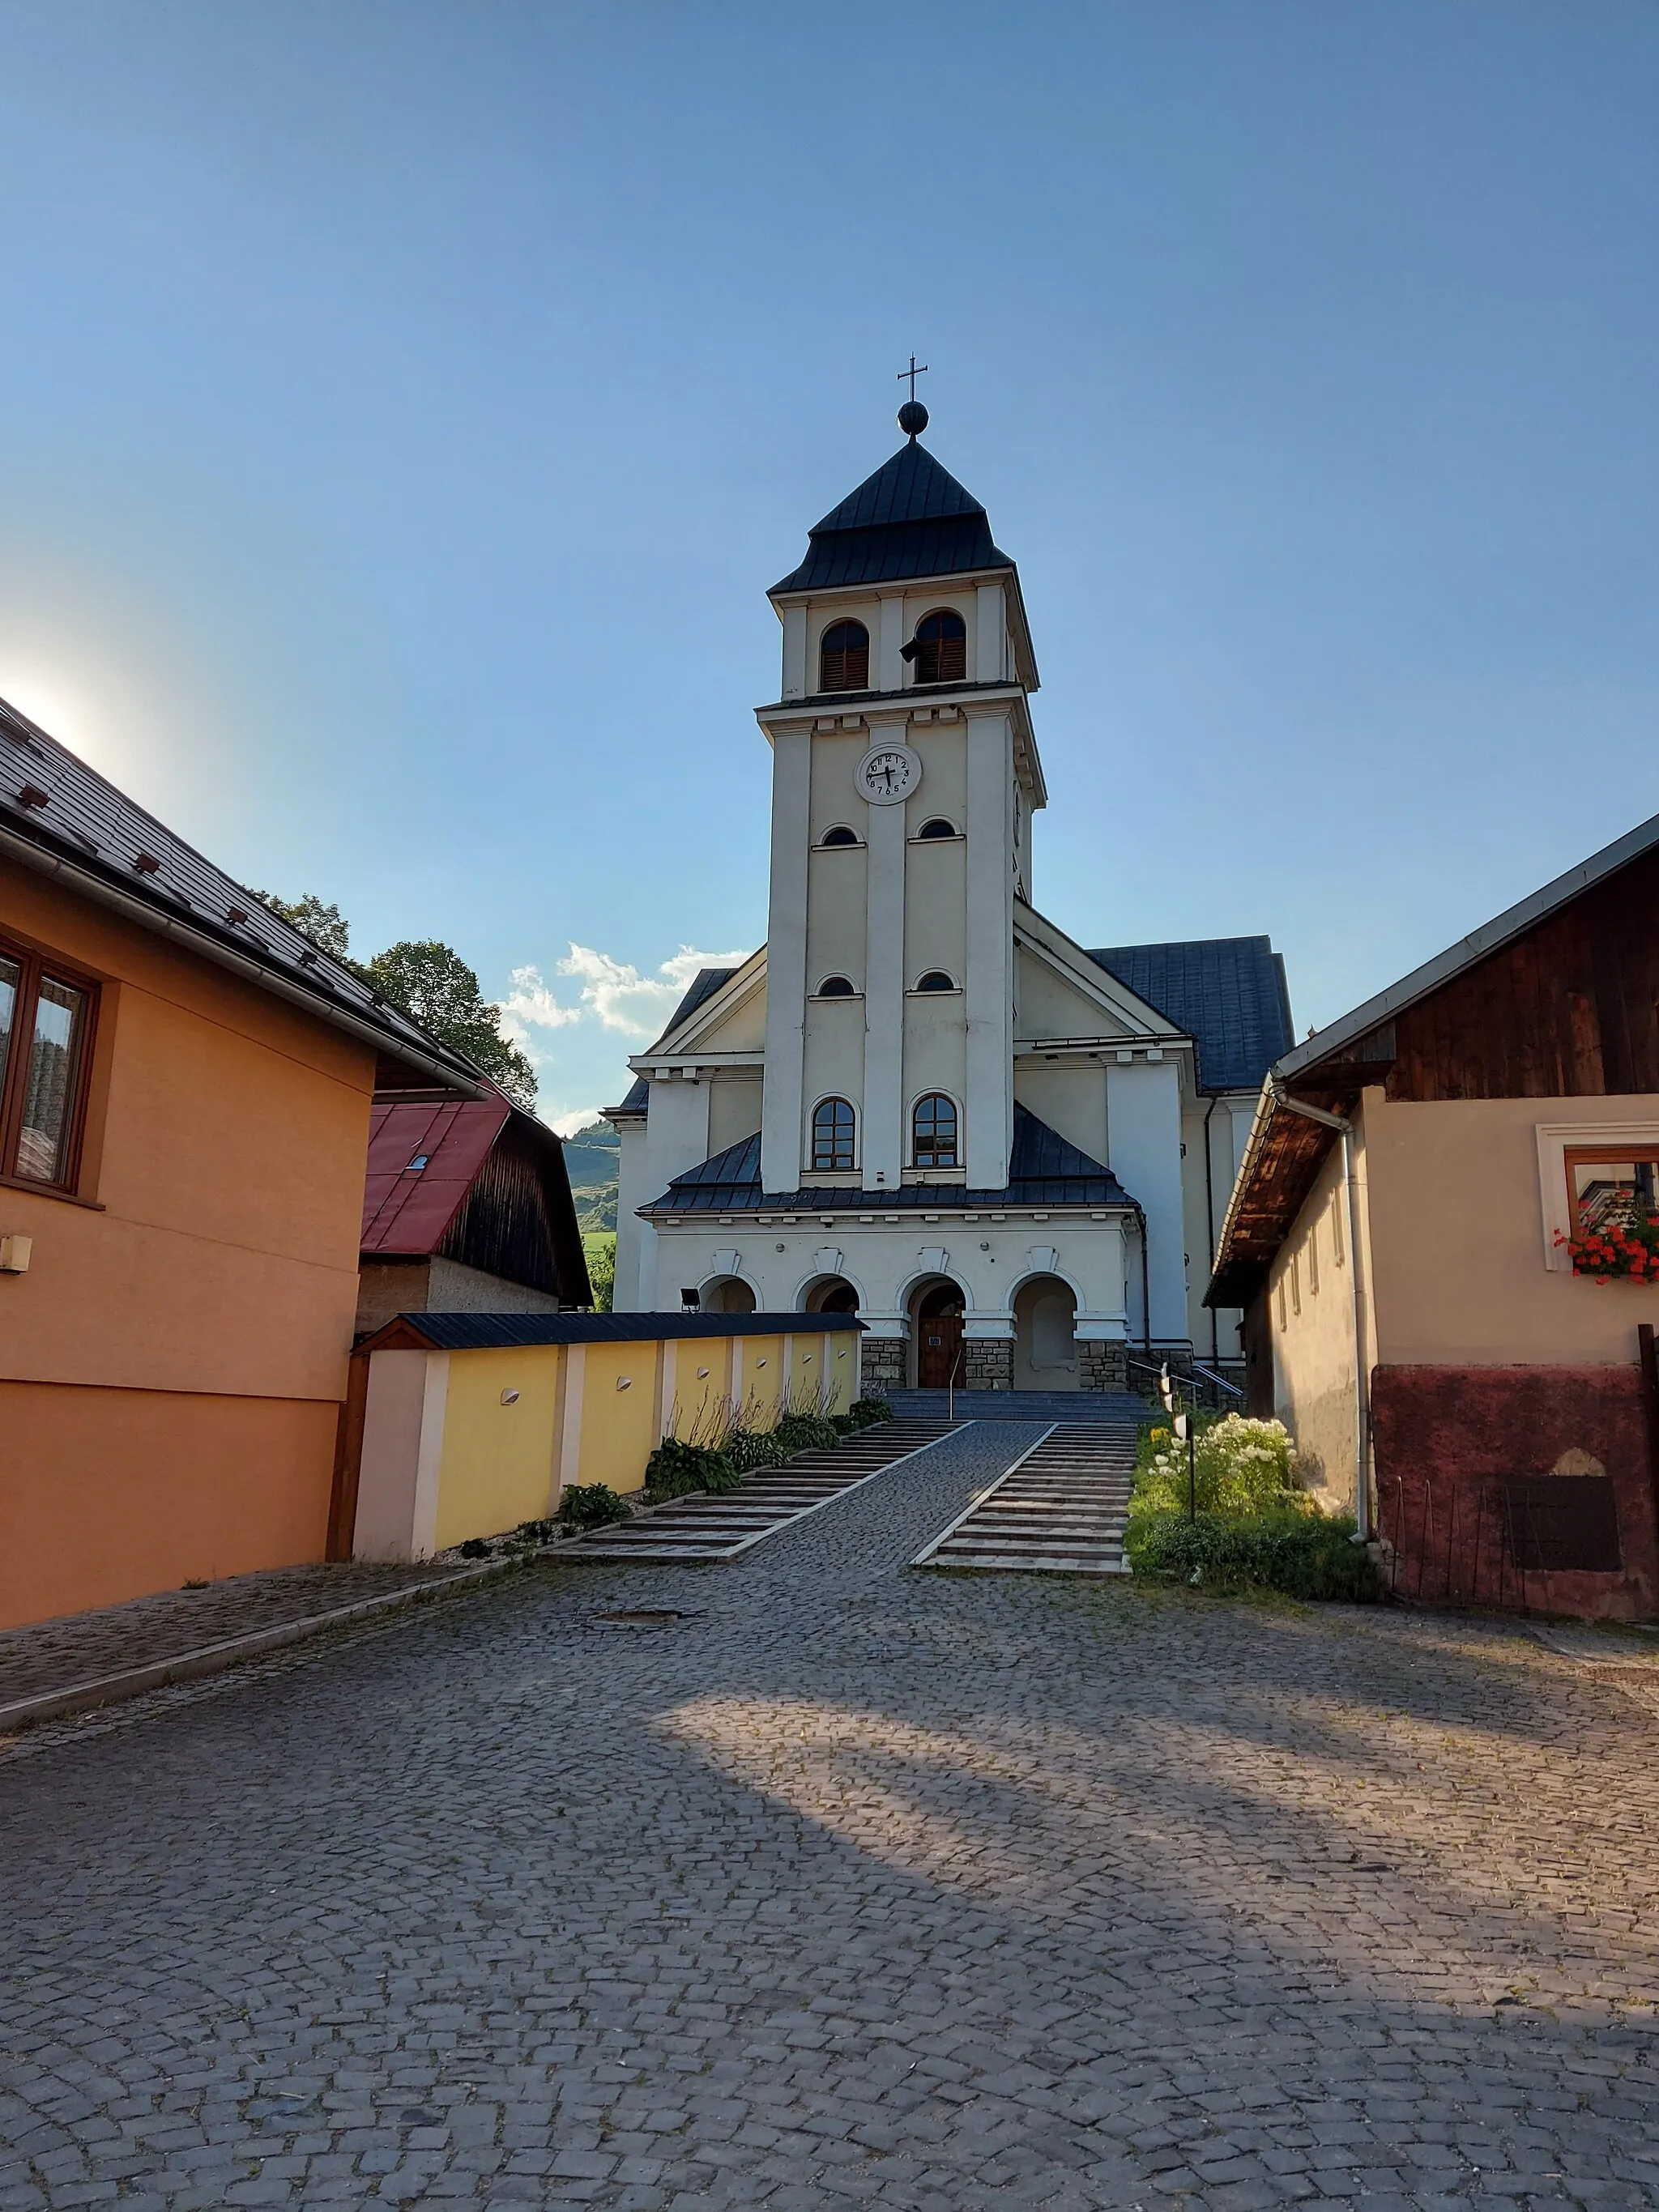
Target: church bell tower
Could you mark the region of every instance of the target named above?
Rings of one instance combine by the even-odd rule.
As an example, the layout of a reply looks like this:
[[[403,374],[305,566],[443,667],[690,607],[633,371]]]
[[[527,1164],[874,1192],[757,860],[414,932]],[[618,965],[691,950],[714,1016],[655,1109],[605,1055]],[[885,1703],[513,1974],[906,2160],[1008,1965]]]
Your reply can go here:
[[[1028,702],[1038,683],[1015,563],[994,544],[984,507],[920,444],[928,410],[913,397],[899,412],[906,443],[811,531],[805,559],[769,593],[783,629],[781,696],[757,714],[774,753],[761,1182],[765,1193],[847,1190],[851,1202],[928,1182],[995,1192],[1007,1184],[1013,1135],[1014,902],[1030,897],[1030,816],[1047,801]]]

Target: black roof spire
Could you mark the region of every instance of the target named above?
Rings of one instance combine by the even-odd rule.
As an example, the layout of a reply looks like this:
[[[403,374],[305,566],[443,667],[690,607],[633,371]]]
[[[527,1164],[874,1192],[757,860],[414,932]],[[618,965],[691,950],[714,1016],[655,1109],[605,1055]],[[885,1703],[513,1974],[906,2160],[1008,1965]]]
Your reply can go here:
[[[1015,567],[1013,561],[994,544],[985,508],[920,444],[917,432],[927,425],[927,411],[920,402],[906,402],[898,416],[908,442],[811,529],[806,557],[796,569],[772,587],[775,594]]]

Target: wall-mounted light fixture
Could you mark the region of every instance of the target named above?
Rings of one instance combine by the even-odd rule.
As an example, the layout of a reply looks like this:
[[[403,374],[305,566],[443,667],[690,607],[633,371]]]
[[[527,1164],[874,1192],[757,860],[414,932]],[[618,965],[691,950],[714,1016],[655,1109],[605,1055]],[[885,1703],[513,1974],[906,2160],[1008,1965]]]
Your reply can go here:
[[[0,1273],[19,1274],[27,1272],[31,1262],[33,1240],[31,1236],[15,1233],[0,1237]]]
[[[500,1402],[505,1407],[519,1402],[520,1392],[516,1388],[507,1388],[502,1389],[500,1395]]]
[[[615,1388],[620,1392],[631,1387],[631,1378],[627,1376],[619,1376],[617,1380]]]

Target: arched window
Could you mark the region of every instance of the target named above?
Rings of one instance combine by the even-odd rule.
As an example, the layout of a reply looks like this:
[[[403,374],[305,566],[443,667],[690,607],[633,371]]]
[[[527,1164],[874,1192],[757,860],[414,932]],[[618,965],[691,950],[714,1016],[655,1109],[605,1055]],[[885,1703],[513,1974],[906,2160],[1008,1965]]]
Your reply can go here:
[[[944,817],[933,817],[925,823],[917,834],[920,840],[933,840],[952,838],[958,835],[953,823]]]
[[[913,1164],[918,1168],[954,1167],[957,1165],[957,1112],[954,1102],[945,1094],[927,1094],[917,1101],[913,1111]]]
[[[858,845],[860,841],[853,830],[844,825],[836,825],[827,830],[821,840],[822,847],[847,847]]]
[[[863,623],[846,619],[830,626],[823,635],[820,649],[820,692],[824,693],[860,690],[869,688],[869,636]]]
[[[902,649],[903,657],[913,661],[917,684],[963,681],[966,674],[966,627],[962,617],[952,610],[940,610],[929,614],[919,623],[913,642]]]
[[[954,991],[957,987],[952,978],[945,971],[933,970],[923,973],[915,988],[920,993],[946,993]]]
[[[854,1164],[854,1111],[845,1098],[831,1097],[820,1102],[813,1111],[811,1164],[814,1170],[851,1170]]]
[[[831,975],[822,980],[817,995],[826,998],[851,998],[857,995],[851,980],[841,975]]]

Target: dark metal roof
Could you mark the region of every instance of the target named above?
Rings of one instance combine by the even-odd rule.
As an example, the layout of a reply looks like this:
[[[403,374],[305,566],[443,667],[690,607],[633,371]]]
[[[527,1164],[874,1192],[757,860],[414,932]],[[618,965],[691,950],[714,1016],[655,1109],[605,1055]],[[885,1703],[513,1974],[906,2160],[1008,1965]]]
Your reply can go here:
[[[138,922],[178,939],[278,994],[307,1005],[322,1019],[362,1034],[401,1069],[476,1097],[486,1082],[467,1058],[428,1036],[420,1026],[232,879],[47,733],[0,700],[0,848],[118,906]]]
[[[913,438],[811,529],[804,562],[772,588],[774,594],[1000,568],[1012,569],[1016,564],[994,544],[984,507]]]
[[[661,1340],[860,1331],[865,1326],[852,1315],[800,1313],[705,1314],[665,1310],[642,1313],[528,1313],[418,1312],[399,1315],[357,1347],[359,1352],[414,1346],[417,1340],[437,1350],[501,1348],[597,1342],[649,1342]]]
[[[908,1184],[872,1191],[819,1187],[787,1194],[763,1194],[760,1182],[761,1137],[753,1135],[673,1179],[665,1194],[639,1211],[645,1215],[672,1215],[687,1212],[870,1212],[1068,1206],[1129,1209],[1135,1204],[1112,1174],[1017,1103],[1008,1183],[1000,1188],[987,1189],[950,1184]]]
[[[1196,1040],[1199,1088],[1206,1092],[1258,1089],[1268,1069],[1294,1042],[1285,963],[1266,935],[1092,950],[1089,956],[1139,996]]]

